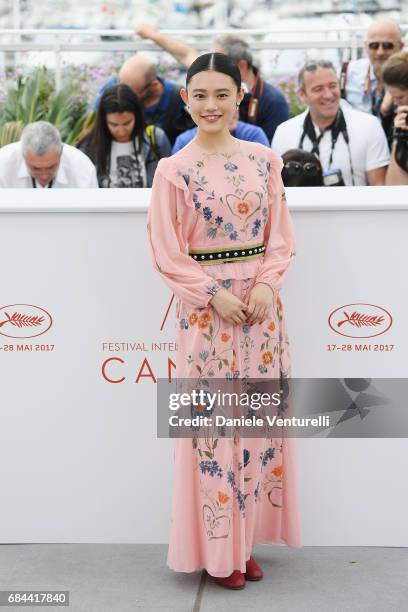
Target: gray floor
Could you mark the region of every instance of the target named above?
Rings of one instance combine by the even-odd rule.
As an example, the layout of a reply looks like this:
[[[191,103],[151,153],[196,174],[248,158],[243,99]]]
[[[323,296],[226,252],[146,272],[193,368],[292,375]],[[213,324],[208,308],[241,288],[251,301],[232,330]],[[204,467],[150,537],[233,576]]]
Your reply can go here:
[[[2,544],[0,548],[0,590],[22,589],[43,590],[70,590],[70,607],[50,608],[78,612],[128,612],[142,610],[152,612],[229,612],[233,611],[252,612],[275,611],[284,612],[406,611],[408,607],[408,552],[406,548],[344,547],[305,547],[298,549],[283,547],[257,546],[253,554],[263,567],[265,575],[263,581],[250,583],[241,591],[228,590],[216,585],[205,572],[186,574],[170,571],[165,564],[167,547],[158,545],[68,544]],[[20,611],[23,607],[11,606],[3,609]]]

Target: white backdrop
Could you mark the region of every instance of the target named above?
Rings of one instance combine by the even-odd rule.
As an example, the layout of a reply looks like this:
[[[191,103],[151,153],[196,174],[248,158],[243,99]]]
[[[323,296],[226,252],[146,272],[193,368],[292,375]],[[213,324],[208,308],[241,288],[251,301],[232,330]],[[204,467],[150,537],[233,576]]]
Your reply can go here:
[[[172,480],[172,441],[156,438],[155,377],[165,376],[175,346],[163,345],[153,352],[151,344],[174,341],[173,308],[161,330],[171,293],[151,268],[146,241],[146,208],[150,190],[2,190],[0,208],[0,378],[1,400],[0,459],[0,542],[167,542]],[[408,188],[331,188],[287,191],[297,236],[297,254],[282,293],[290,335],[294,377],[407,377],[408,356],[408,291],[406,282],[408,201]],[[311,439],[298,441],[299,479],[304,545],[343,545],[408,546],[407,450],[407,439]],[[357,303],[378,305],[392,314],[393,326],[381,336],[358,340],[337,335],[328,325],[328,316],[337,307]],[[10,339],[11,331],[24,336],[37,331],[2,322],[23,307],[27,316],[41,316],[40,307],[52,316],[52,327],[39,337]],[[328,350],[328,346],[352,343],[394,345],[393,350],[368,352]],[[112,383],[102,376],[102,363],[112,357],[105,370]]]

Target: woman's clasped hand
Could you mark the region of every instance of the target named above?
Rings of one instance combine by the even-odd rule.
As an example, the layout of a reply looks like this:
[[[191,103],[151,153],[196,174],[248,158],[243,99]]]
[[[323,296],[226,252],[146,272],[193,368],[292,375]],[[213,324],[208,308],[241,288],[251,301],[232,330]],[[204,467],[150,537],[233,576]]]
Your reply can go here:
[[[211,304],[223,319],[234,325],[245,323],[252,325],[257,323],[262,324],[268,315],[268,312],[272,305],[273,301],[273,290],[269,285],[262,283],[256,283],[243,301],[222,287],[218,290],[210,301]]]

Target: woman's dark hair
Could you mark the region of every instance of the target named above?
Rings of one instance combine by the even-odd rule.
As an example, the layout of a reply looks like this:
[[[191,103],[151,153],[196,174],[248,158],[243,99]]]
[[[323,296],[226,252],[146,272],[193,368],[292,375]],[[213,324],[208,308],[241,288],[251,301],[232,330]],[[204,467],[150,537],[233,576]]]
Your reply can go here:
[[[213,52],[215,53],[206,53],[200,56],[192,63],[188,69],[186,77],[186,87],[187,87],[192,77],[196,74],[203,71],[212,70],[225,74],[231,77],[239,90],[241,87],[241,76],[239,68],[228,56],[223,53]]]
[[[98,170],[98,174],[105,175],[109,173],[109,168],[107,168],[107,161],[110,155],[110,151],[112,142],[112,136],[107,125],[106,118],[106,114],[128,112],[133,113],[135,117],[135,124],[131,136],[132,141],[138,136],[138,151],[140,151],[144,137],[145,123],[142,105],[138,97],[130,87],[124,84],[117,84],[106,89],[101,98],[94,124],[90,132],[84,137],[83,141],[87,141],[88,148],[93,152],[94,162]]]
[[[403,52],[396,53],[389,57],[382,67],[382,77],[385,85],[397,87],[401,89],[408,89],[408,52],[401,51]]]
[[[299,149],[290,149],[281,156],[284,164],[282,171],[282,178],[283,182],[286,187],[304,187],[323,186],[323,174],[320,160],[312,153]]]

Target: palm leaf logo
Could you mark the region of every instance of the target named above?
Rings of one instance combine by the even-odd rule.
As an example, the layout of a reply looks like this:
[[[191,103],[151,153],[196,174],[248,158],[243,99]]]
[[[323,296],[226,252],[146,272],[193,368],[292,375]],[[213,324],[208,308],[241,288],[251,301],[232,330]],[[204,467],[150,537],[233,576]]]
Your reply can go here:
[[[2,327],[8,323],[19,328],[26,327],[35,327],[41,325],[44,321],[44,316],[35,316],[25,315],[18,312],[14,312],[12,316],[5,312],[6,320],[0,322],[0,327]]]
[[[337,327],[341,327],[345,323],[350,323],[350,325],[354,326],[359,328],[365,326],[377,326],[382,324],[384,320],[384,316],[368,315],[354,311],[350,316],[345,310],[343,313],[346,318],[343,320],[337,323]]]

